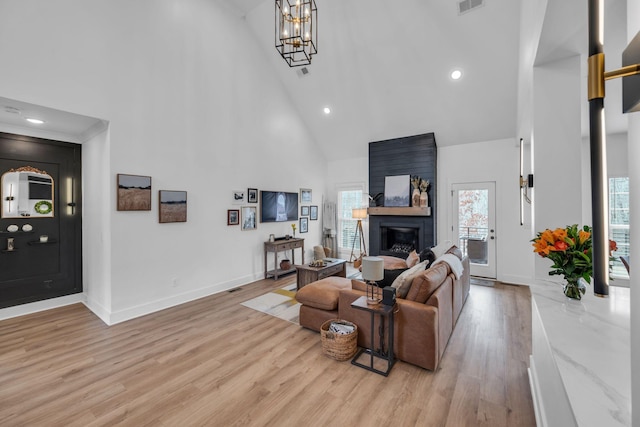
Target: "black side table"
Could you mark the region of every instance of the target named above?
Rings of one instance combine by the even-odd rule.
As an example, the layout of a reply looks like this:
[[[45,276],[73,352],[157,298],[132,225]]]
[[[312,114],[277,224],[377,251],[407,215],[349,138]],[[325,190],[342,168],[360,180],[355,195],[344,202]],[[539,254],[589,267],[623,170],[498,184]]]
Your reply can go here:
[[[350,305],[354,308],[363,310],[370,313],[371,323],[371,344],[372,348],[367,349],[363,348],[356,354],[352,360],[352,364],[387,377],[395,362],[393,349],[394,339],[394,306],[389,306],[378,303],[374,305],[368,304],[366,296],[361,296]],[[374,349],[375,346],[374,321],[376,314],[380,316],[380,329],[379,331],[381,348],[377,350]],[[381,359],[387,362],[387,366],[386,370],[381,370],[374,367],[374,362],[375,358]],[[385,323],[385,318],[389,318],[389,335],[388,339],[387,350],[384,349],[385,341],[384,337]],[[359,357],[363,354],[370,354],[370,361],[369,365],[358,362]]]

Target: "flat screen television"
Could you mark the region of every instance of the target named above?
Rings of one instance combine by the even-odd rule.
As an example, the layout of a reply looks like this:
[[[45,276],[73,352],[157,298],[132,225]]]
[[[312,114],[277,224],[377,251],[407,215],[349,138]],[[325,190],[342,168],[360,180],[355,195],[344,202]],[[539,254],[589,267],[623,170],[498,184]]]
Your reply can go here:
[[[279,222],[294,221],[298,220],[298,193],[294,193],[270,191],[260,191],[261,207],[261,222]]]

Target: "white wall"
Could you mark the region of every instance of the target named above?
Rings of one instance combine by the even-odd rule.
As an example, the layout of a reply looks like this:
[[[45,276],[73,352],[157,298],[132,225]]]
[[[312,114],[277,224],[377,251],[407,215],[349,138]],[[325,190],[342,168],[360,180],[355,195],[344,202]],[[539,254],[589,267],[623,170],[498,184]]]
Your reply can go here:
[[[274,77],[265,55],[244,29],[247,23],[231,14],[220,1],[192,0],[82,2],[63,0],[51,2],[21,2],[0,2],[0,55],[5,65],[0,70],[0,93],[5,97],[104,119],[110,123],[109,133],[91,140],[86,147],[85,186],[86,203],[95,201],[97,205],[85,206],[85,228],[84,253],[89,270],[85,272],[88,305],[99,308],[101,318],[113,323],[261,278],[263,269],[263,243],[270,234],[283,235],[291,230],[289,223],[259,224],[257,231],[241,231],[238,226],[226,226],[227,209],[239,208],[231,203],[232,190],[252,188],[297,192],[302,188],[313,189],[313,204],[321,206],[328,166],[310,134],[291,106],[278,79]],[[152,212],[116,212],[116,173],[148,175],[153,177]],[[157,190],[188,190],[188,223],[158,224]],[[312,246],[321,241],[321,221],[310,221],[306,241],[308,257]]]

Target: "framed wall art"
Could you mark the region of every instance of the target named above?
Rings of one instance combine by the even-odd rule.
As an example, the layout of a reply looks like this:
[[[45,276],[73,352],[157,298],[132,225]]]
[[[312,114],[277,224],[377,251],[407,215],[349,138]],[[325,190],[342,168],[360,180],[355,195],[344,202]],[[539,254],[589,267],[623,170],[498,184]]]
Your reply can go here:
[[[258,190],[254,188],[248,188],[247,193],[247,198],[249,203],[258,203]]]
[[[117,174],[117,211],[151,211],[151,176],[144,176],[121,174]]]
[[[239,216],[240,218],[240,211],[236,209],[231,209],[227,211],[227,225],[239,225],[240,221]]]
[[[183,222],[187,221],[187,191],[179,191],[159,190],[159,222],[162,223]]]
[[[308,231],[308,218],[304,217],[301,217],[299,220],[299,225],[300,233],[307,233]]]
[[[385,207],[406,207],[410,206],[410,175],[400,175],[396,176],[386,176],[385,179],[384,204]]]
[[[301,206],[301,216],[309,216],[309,206]]]
[[[254,206],[245,206],[241,208],[242,217],[241,219],[242,223],[241,228],[243,231],[252,230],[256,230],[257,226],[257,208]]]
[[[241,190],[233,190],[232,199],[232,204],[244,204],[245,202],[245,191]]]
[[[314,205],[310,206],[310,220],[318,220],[318,206],[312,206]]]
[[[312,201],[312,190],[310,189],[302,189],[301,187],[300,192],[300,202],[303,203],[311,203]]]

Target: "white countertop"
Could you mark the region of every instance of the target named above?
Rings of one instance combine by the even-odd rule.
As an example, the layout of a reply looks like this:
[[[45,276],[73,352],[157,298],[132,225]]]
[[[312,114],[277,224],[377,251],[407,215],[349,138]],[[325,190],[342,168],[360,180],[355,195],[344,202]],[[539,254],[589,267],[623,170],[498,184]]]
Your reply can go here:
[[[532,297],[541,319],[549,344],[573,411],[576,420],[579,426],[631,426],[630,310],[630,289],[610,286],[608,299],[594,296],[592,284],[587,286],[587,292],[580,301],[572,300],[564,296],[561,285],[550,281],[539,281],[530,286]]]

